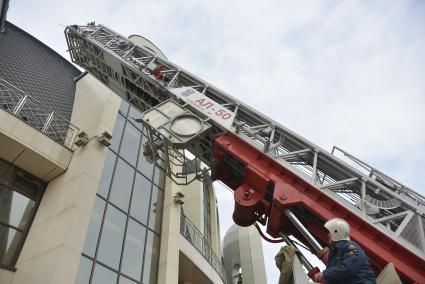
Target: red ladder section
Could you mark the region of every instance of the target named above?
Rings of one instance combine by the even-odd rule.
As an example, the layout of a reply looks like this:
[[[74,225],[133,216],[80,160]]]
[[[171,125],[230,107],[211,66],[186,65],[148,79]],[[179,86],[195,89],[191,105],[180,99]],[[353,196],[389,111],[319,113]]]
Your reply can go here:
[[[235,210],[233,217],[236,223],[247,227],[256,221],[265,224],[267,218],[267,232],[274,237],[278,237],[280,232],[303,239],[284,214],[284,210],[290,208],[294,212],[299,212],[298,217],[315,237],[324,244],[328,243],[323,223],[328,220],[335,217],[342,218],[350,224],[351,230],[351,239],[358,243],[366,252],[375,271],[379,272],[389,263],[393,263],[401,279],[413,283],[425,283],[425,260],[415,254],[389,237],[352,211],[336,198],[331,197],[296,174],[233,134],[229,133],[216,138],[214,153],[215,162],[214,179],[220,180],[234,190],[235,204]]]

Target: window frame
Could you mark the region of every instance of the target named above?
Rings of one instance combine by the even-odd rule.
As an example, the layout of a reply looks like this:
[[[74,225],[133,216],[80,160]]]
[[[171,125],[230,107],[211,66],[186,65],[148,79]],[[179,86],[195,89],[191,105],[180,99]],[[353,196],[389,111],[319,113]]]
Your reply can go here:
[[[163,219],[161,214],[158,232],[150,227],[149,221],[151,217],[151,204],[154,186],[158,190],[158,194],[162,194],[162,198],[158,203],[159,208],[163,208],[164,196],[164,185],[157,185],[154,179],[155,165],[152,165],[151,177],[148,177],[146,173],[142,171],[139,165],[139,159],[143,159],[143,149],[142,144],[146,139],[143,126],[136,126],[134,122],[130,116],[131,112],[128,105],[122,105],[117,113],[117,117],[120,116],[125,122],[118,125],[123,128],[114,132],[119,133],[119,137],[115,137],[117,143],[116,147],[110,147],[107,151],[116,157],[113,161],[111,176],[109,180],[109,184],[105,185],[105,189],[106,196],[102,195],[99,191],[96,194],[96,199],[99,198],[105,202],[101,218],[99,231],[96,237],[95,251],[93,255],[89,255],[82,251],[81,258],[90,261],[91,265],[90,273],[88,283],[92,283],[96,265],[101,265],[117,275],[117,279],[123,277],[136,283],[143,283],[145,264],[148,249],[147,247],[148,235],[152,233],[152,238],[157,239],[158,248],[156,262],[151,264],[156,266],[157,273],[154,279],[158,279],[159,252],[161,244],[161,230]],[[122,243],[116,245],[121,247],[119,263],[118,268],[111,267],[99,259],[99,249],[104,229],[105,221],[108,210],[108,207],[112,207],[125,215],[126,218]],[[145,230],[145,237],[143,241],[143,256],[140,277],[140,279],[135,279],[124,272],[122,268],[126,242],[130,220],[140,226]],[[111,200],[112,188],[115,179],[119,160],[134,170],[128,206],[127,210],[122,209]],[[132,214],[132,208],[136,182],[138,175],[143,179],[145,179],[150,183],[149,188],[146,194],[148,208],[145,224]],[[141,133],[140,138],[138,142],[136,163],[134,165],[121,154],[121,148],[123,147],[125,131],[128,124],[129,124]],[[166,176],[161,176],[164,180]]]
[[[8,166],[7,171],[13,171],[11,177],[7,180],[7,184],[3,179],[0,179],[0,186],[5,190],[10,190],[18,193],[34,201],[34,205],[28,218],[28,221],[23,230],[10,224],[0,221],[0,225],[7,228],[10,228],[18,232],[22,233],[22,237],[17,246],[11,261],[9,265],[0,263],[0,268],[12,271],[14,272],[17,271],[16,264],[25,243],[39,207],[47,186],[47,183],[38,178],[34,176],[22,169],[0,158],[0,163],[4,163]],[[12,184],[16,181],[16,176],[20,173],[29,177],[36,181],[37,188],[34,196],[20,189],[15,187],[8,184],[9,182]]]

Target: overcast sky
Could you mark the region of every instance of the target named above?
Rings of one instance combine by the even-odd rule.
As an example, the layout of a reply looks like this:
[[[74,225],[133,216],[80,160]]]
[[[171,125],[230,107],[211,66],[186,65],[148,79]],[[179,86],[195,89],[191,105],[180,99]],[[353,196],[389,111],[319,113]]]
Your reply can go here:
[[[86,23],[93,20],[106,25],[124,35],[139,34],[148,38],[160,48],[170,60],[224,90],[318,145],[328,150],[337,145],[375,166],[399,181],[424,194],[425,188],[425,1],[235,1],[171,1],[111,0],[35,1],[11,0],[8,19],[65,56],[66,45],[63,33],[65,25]],[[231,224],[232,195],[220,188],[217,192],[221,208],[222,236]],[[269,283],[277,283],[277,271],[272,260],[279,246],[268,246],[264,249]]]

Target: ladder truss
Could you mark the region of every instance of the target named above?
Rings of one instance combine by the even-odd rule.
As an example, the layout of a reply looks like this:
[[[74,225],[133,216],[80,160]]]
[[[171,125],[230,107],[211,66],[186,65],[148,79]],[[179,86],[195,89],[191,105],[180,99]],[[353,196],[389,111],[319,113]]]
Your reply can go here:
[[[149,50],[136,45],[125,37],[101,25],[90,24],[85,26],[72,25],[66,28],[65,33],[72,61],[85,69],[124,99],[144,111],[170,99],[184,103],[176,94],[176,90],[184,88],[193,90],[218,104],[227,111],[235,115],[230,128],[212,119],[207,121],[213,126],[211,131],[199,138],[196,157],[214,170],[213,148],[215,137],[229,131],[267,156],[344,206],[383,233],[421,258],[425,260],[425,241],[424,226],[425,198],[421,195],[382,173],[346,152],[337,147],[330,153],[224,92],[167,60],[159,58]],[[185,106],[205,119],[205,114],[189,105]],[[348,158],[348,162],[336,156],[336,152]]]

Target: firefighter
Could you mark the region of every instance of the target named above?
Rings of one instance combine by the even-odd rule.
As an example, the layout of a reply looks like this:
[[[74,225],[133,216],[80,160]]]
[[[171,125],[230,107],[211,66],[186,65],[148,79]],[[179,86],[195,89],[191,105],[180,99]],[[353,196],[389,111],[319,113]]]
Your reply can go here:
[[[365,253],[358,244],[350,240],[349,235],[349,226],[346,221],[338,218],[334,218],[325,223],[324,227],[328,230],[328,234],[330,249],[327,262],[327,267],[323,272],[318,272],[313,276],[313,280],[318,283],[333,284],[333,283],[356,284],[376,284],[376,278]]]

